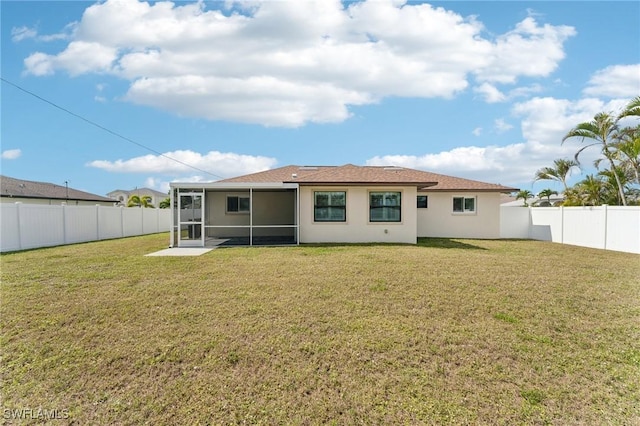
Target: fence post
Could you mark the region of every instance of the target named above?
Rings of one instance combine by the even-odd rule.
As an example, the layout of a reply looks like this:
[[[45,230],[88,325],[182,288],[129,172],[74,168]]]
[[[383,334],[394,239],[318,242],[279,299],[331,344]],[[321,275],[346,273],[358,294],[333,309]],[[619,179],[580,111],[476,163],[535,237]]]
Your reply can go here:
[[[100,237],[100,213],[99,211],[100,205],[98,204],[95,205],[96,209],[96,239],[98,240],[102,239]]]
[[[607,242],[608,234],[607,236],[608,220],[608,206],[609,205],[605,204],[603,205],[604,211],[604,227],[603,231],[604,235],[603,249],[606,250],[607,248]]]
[[[560,206],[560,231],[560,243],[563,244],[564,244],[564,222],[565,218],[564,211],[564,206]]]
[[[62,208],[62,222],[63,238],[63,242],[65,245],[68,244],[67,229],[67,225],[66,227],[67,221],[67,206],[66,202],[62,202],[61,204]]]
[[[21,223],[21,207],[22,203],[20,202],[16,202],[17,225],[18,239],[18,246],[19,250],[22,250],[23,244],[22,240]]]
[[[120,208],[120,216],[121,238],[123,238],[125,237],[124,228],[124,206],[121,205]]]

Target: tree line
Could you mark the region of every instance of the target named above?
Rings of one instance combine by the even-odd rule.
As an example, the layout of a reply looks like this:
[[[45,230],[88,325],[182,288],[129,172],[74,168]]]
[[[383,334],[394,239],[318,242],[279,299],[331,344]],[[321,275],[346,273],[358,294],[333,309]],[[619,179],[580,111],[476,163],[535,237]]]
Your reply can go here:
[[[640,95],[630,101],[618,115],[608,112],[600,112],[590,121],[579,123],[564,136],[561,143],[578,137],[583,144],[572,159],[556,159],[552,166],[540,168],[535,174],[534,181],[547,180],[560,182],[564,188],[562,205],[568,206],[629,205],[640,205],[640,124],[630,125],[623,125],[623,121],[629,123],[628,117],[640,118]],[[586,149],[598,149],[599,155],[593,163],[598,173],[589,175],[571,187],[566,183],[571,170],[581,168],[580,157]],[[527,199],[534,196],[529,190],[522,190],[517,195],[517,199],[522,199],[527,206]],[[557,192],[550,189],[545,189],[539,193],[539,197],[548,199]]]

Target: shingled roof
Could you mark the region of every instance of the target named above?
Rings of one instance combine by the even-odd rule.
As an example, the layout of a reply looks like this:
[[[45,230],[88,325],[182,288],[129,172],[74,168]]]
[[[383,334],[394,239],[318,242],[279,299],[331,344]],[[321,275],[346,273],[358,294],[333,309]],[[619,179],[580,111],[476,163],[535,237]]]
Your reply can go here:
[[[243,183],[264,182],[276,182],[297,183],[301,185],[324,184],[330,185],[341,184],[410,185],[418,186],[421,191],[465,191],[488,192],[510,192],[517,191],[517,189],[499,185],[438,174],[401,167],[389,166],[357,166],[348,164],[341,166],[300,166],[292,165],[224,180],[218,182],[239,182]]]
[[[98,195],[51,183],[17,179],[5,176],[0,176],[0,196],[5,197],[12,197],[42,199],[50,199],[80,201],[115,202],[115,200]]]

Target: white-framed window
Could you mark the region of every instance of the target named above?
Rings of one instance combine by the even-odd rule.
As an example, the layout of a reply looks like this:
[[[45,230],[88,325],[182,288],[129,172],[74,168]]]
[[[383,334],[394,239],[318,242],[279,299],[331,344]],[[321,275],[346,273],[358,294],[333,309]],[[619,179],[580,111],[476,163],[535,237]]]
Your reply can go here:
[[[453,213],[476,213],[476,197],[453,197]]]
[[[423,208],[428,208],[428,196],[426,195],[418,195],[417,198],[417,207],[418,209]]]
[[[226,212],[229,213],[243,213],[248,214],[250,210],[250,198],[247,196],[227,195]]]
[[[316,191],[314,194],[314,222],[346,222],[346,191]]]
[[[370,210],[369,221],[372,222],[401,222],[401,192],[392,192],[369,192],[370,203],[369,201]]]

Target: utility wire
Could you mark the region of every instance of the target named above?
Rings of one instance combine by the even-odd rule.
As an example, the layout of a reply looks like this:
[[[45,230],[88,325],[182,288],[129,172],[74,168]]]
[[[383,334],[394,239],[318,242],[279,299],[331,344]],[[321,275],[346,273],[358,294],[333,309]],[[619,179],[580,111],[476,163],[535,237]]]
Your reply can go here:
[[[56,108],[81,120],[92,125],[117,137],[165,158],[200,172],[202,172],[217,178],[223,179],[223,177],[199,168],[164,154],[154,149],[133,140],[125,136],[84,117],[65,108],[34,93],[0,76],[0,80],[19,90],[32,96]]]

